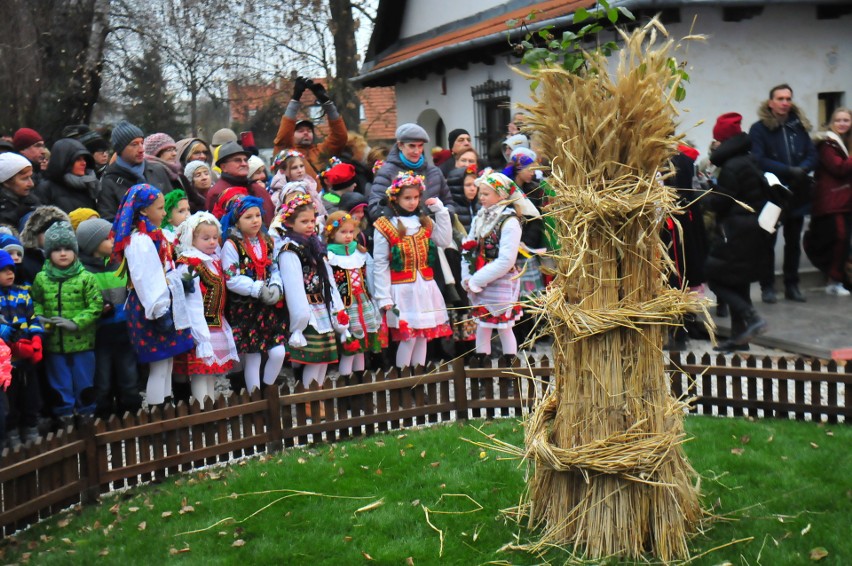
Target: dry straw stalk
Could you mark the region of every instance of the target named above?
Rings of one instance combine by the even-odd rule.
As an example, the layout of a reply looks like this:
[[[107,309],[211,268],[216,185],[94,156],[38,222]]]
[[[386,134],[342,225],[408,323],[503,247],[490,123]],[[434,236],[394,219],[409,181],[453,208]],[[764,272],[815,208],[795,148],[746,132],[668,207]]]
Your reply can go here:
[[[540,318],[554,336],[554,388],[528,424],[525,455],[534,465],[525,506],[531,525],[544,528],[540,546],[573,545],[575,554],[595,559],[614,555],[637,558],[650,554],[666,562],[688,556],[688,538],[702,518],[694,472],[683,452],[683,404],[671,397],[662,346],[665,331],[685,313],[704,309],[693,294],[666,286],[671,264],[658,236],[665,217],[679,213],[674,192],[661,184],[679,140],[674,134],[676,114],[672,99],[677,80],[668,65],[675,47],[660,24],[654,21],[630,34],[622,33],[624,43],[614,77],[603,55],[587,54],[587,69],[576,76],[554,67],[536,72],[539,86],[529,107],[529,128],[537,133],[544,154],[552,158],[550,183],[555,195],[545,213],[554,218],[561,248],[554,255],[557,279],[537,304]]]

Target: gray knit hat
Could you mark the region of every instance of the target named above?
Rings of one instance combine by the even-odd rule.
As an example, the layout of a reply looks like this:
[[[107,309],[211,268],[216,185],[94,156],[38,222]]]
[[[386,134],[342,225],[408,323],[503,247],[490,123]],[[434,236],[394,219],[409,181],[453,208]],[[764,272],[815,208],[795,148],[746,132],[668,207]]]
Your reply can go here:
[[[408,142],[421,141],[425,143],[429,143],[430,139],[426,131],[420,126],[414,123],[407,123],[399,126],[395,132],[397,142]]]
[[[239,139],[236,134],[232,129],[228,128],[222,128],[214,133],[211,142],[211,146],[220,146],[225,144],[229,142],[235,142]]]
[[[108,238],[113,224],[101,218],[91,218],[80,223],[77,228],[76,233],[76,237],[79,244],[79,248],[82,253],[87,255],[92,256],[102,242]]]
[[[119,154],[135,139],[140,138],[144,138],[144,134],[141,129],[125,120],[122,120],[113,128],[111,136],[111,142],[115,153]]]
[[[74,232],[70,223],[64,221],[60,221],[48,228],[44,235],[44,248],[45,254],[49,256],[51,253],[57,249],[65,247],[73,250],[75,254],[79,253],[77,240],[75,236]]]

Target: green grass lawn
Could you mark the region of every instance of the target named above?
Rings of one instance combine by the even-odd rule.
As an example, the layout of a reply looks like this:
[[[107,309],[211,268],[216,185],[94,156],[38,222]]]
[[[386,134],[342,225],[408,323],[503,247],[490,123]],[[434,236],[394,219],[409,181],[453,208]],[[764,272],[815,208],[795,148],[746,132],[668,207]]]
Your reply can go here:
[[[519,503],[524,474],[516,461],[503,460],[459,439],[482,439],[474,426],[507,442],[522,443],[523,429],[516,420],[500,420],[405,431],[334,445],[288,450],[281,454],[180,477],[104,498],[101,505],[64,513],[4,541],[0,563],[61,564],[334,564],[533,564],[566,562],[568,554],[556,550],[541,558],[499,548],[534,536],[500,512]],[[811,563],[815,548],[827,553],[818,564],[852,565],[852,429],[848,425],[828,426],[806,423],[689,417],[686,428],[696,438],[687,444],[688,455],[701,475],[705,506],[721,517],[694,539],[694,556],[721,547],[694,560],[691,564],[794,565]]]

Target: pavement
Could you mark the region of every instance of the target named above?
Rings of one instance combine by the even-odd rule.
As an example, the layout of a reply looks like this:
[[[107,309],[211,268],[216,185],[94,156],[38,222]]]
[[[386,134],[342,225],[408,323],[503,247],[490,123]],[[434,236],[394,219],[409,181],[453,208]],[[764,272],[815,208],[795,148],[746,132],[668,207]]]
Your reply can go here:
[[[755,346],[823,359],[852,360],[852,296],[842,297],[827,295],[824,291],[824,281],[821,275],[815,272],[802,272],[800,287],[807,300],[804,304],[784,299],[783,284],[779,281],[776,285],[778,303],[766,304],[761,301],[760,285],[752,284],[751,297],[757,311],[768,323],[767,332],[753,339],[751,345]],[[718,336],[728,336],[730,332],[730,318],[714,317]],[[715,315],[715,308],[710,308],[711,315]],[[708,290],[708,297],[714,297]]]

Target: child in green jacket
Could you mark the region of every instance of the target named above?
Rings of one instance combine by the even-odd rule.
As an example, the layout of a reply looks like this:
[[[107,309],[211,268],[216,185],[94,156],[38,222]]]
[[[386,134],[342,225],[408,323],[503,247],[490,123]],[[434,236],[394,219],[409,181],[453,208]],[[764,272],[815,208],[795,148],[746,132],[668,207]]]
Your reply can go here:
[[[45,232],[44,247],[47,260],[33,283],[32,294],[35,305],[35,313],[44,326],[47,336],[44,346],[46,353],[45,360],[49,383],[61,399],[54,411],[64,424],[70,424],[75,411],[82,416],[91,416],[95,409],[93,385],[93,377],[95,369],[95,348],[96,322],[102,313],[103,302],[100,290],[94,276],[86,270],[78,258],[78,244],[70,223],[61,221],[52,226]]]

